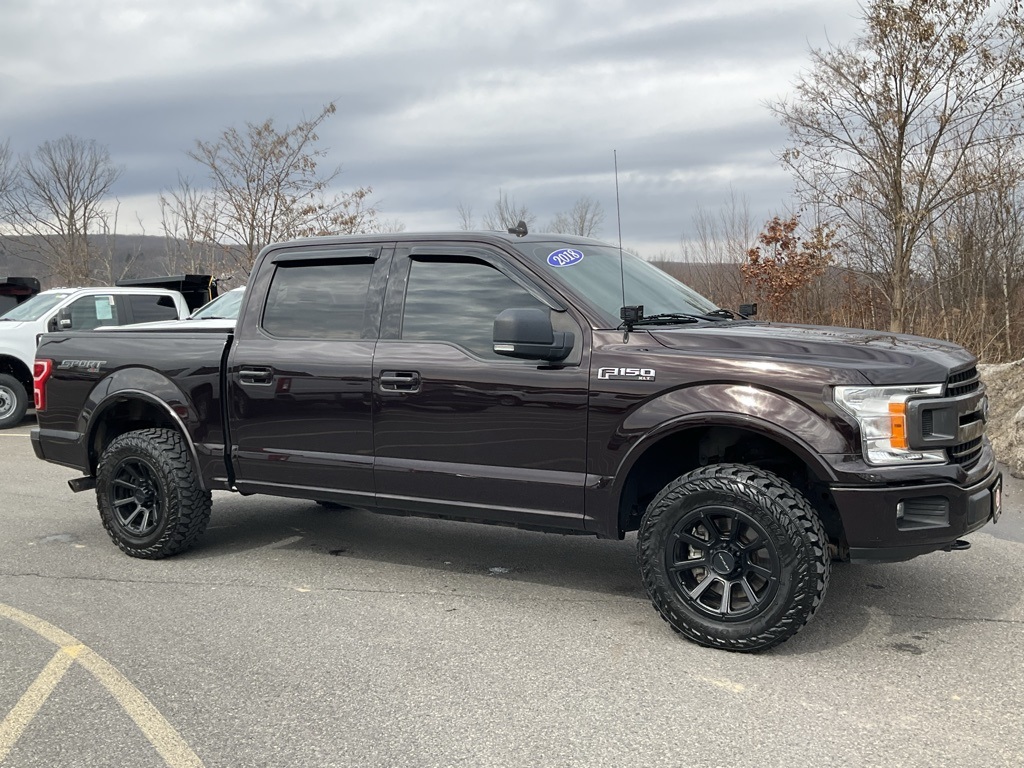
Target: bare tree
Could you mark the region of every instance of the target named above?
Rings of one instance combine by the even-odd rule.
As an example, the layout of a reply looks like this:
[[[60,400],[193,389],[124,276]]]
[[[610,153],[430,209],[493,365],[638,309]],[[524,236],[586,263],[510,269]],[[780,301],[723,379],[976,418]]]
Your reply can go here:
[[[891,305],[891,330],[907,330],[911,319],[911,278],[917,248],[926,240],[930,227],[957,201],[990,189],[994,180],[986,174],[969,172],[972,160],[989,154],[1020,136],[1019,107],[1024,77],[1024,20],[1017,2],[1001,7],[991,0],[871,0],[864,8],[865,33],[851,44],[811,50],[811,68],[796,79],[795,97],[768,105],[789,131],[790,145],[780,158],[795,174],[804,203],[823,206],[843,228],[849,249],[866,272],[876,276]]]
[[[5,202],[10,201],[17,179],[16,159],[10,150],[9,141],[5,141],[0,146],[0,227],[7,223],[10,217],[10,213],[5,211]]]
[[[459,201],[457,205],[457,211],[459,218],[459,228],[464,231],[469,231],[474,229],[474,220],[472,206]]]
[[[483,221],[483,228],[489,230],[504,230],[515,227],[519,221],[524,221],[530,229],[536,220],[536,216],[524,205],[518,204],[515,200],[499,189],[497,198],[491,210],[484,214]]]
[[[219,275],[224,249],[216,240],[219,205],[214,197],[197,189],[189,178],[179,174],[176,186],[162,191],[159,197],[162,230],[164,237],[168,273],[203,274]]]
[[[599,201],[587,196],[579,197],[568,212],[558,212],[548,227],[550,231],[556,233],[577,235],[587,237],[595,237],[599,232],[605,218],[605,213]]]
[[[12,183],[9,174],[0,201],[0,208],[12,231],[29,254],[27,258],[42,265],[63,283],[74,285],[89,284],[94,276],[95,247],[89,236],[110,232],[111,214],[105,206],[112,187],[123,171],[112,162],[108,149],[94,142],[69,135],[59,139],[44,142],[31,154],[20,157]]]
[[[271,118],[259,124],[247,123],[244,129],[228,128],[214,141],[197,141],[189,156],[207,169],[213,186],[208,217],[216,221],[214,241],[237,244],[241,268],[247,273],[261,248],[272,241],[316,234],[372,231],[378,213],[375,207],[367,204],[368,186],[349,192],[331,194],[332,185],[341,173],[340,165],[326,172],[320,172],[319,162],[327,156],[327,150],[318,146],[318,129],[327,118],[336,113],[336,106],[330,102],[315,116],[279,131]]]
[[[112,208],[102,220],[96,233],[90,235],[90,244],[92,271],[92,278],[102,284],[113,285],[120,279],[131,276],[131,272],[143,254],[142,239],[131,240],[119,238],[117,234],[119,221],[120,202],[115,200]],[[137,223],[144,238],[146,232],[140,219]]]
[[[750,212],[748,201],[732,192],[717,211],[698,206],[692,217],[692,235],[681,240],[682,263],[673,273],[702,294],[714,300],[721,307],[735,307],[746,300],[746,284],[739,267],[745,260],[748,249],[754,245],[757,234],[757,227]]]

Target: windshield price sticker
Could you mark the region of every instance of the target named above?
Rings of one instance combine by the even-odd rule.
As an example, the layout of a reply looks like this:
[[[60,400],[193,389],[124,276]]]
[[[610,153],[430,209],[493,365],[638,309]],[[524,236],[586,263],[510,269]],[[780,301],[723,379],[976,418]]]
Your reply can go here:
[[[598,380],[637,381],[655,381],[656,375],[655,369],[645,368],[625,368],[603,367],[598,370]]]
[[[547,262],[550,266],[558,268],[574,266],[584,259],[584,255],[581,251],[573,249],[559,249],[549,254],[547,258]]]

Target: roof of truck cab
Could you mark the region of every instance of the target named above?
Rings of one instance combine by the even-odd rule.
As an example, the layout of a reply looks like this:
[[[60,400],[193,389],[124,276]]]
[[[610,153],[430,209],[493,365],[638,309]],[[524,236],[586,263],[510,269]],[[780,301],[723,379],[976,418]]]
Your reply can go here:
[[[93,287],[55,287],[41,292],[41,294],[66,293],[82,293],[89,294],[93,293],[102,294],[135,294],[144,293],[165,295],[169,294],[173,295],[179,293],[171,290],[156,288],[136,288],[101,286]]]
[[[303,238],[271,244],[267,249],[298,245],[319,245],[371,243],[443,241],[503,243],[512,245],[523,243],[561,242],[573,244],[609,245],[607,241],[579,236],[553,233],[533,233],[521,236],[497,230],[475,231],[456,230],[435,232],[405,232],[359,235],[335,235]]]

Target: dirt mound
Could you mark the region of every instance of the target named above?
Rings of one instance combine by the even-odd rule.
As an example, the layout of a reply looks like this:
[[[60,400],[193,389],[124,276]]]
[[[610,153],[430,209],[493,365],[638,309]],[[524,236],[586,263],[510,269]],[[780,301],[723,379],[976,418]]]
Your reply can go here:
[[[992,365],[979,365],[978,369],[986,385],[990,401],[990,416],[987,426],[987,433],[991,440],[998,460],[1008,466],[1015,477],[1024,477],[1024,359],[1008,363]]]

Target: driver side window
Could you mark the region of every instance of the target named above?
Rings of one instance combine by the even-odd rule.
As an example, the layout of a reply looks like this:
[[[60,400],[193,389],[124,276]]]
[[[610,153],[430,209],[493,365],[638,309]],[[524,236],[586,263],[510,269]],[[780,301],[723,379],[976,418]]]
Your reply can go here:
[[[110,326],[119,324],[116,301],[112,295],[93,295],[80,298],[72,303],[69,307],[71,323],[71,329],[77,331],[90,330],[102,326]]]
[[[488,264],[472,261],[429,261],[412,261],[406,293],[401,336],[402,340],[445,341],[462,346],[477,356],[509,361],[493,352],[493,325],[495,317],[504,309],[537,307],[546,310],[545,305],[517,283]]]

